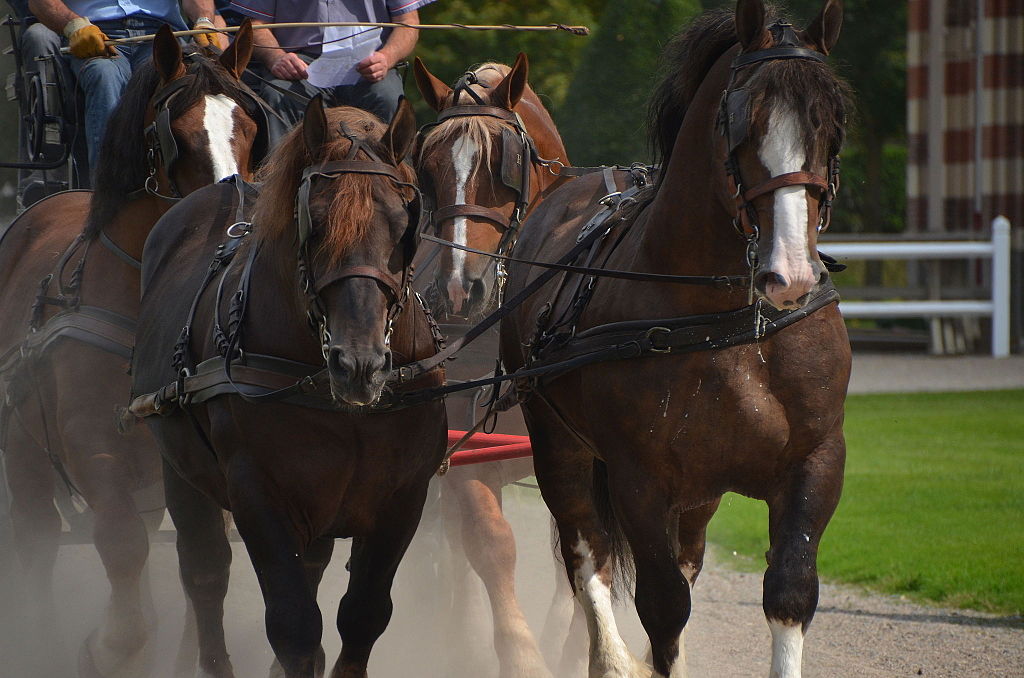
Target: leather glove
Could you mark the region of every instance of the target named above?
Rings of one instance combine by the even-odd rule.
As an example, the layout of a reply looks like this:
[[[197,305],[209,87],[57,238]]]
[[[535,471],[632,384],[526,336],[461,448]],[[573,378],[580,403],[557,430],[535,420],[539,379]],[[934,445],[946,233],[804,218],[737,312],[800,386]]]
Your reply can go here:
[[[215,47],[223,51],[228,45],[227,37],[222,34],[211,33],[207,34],[199,34],[192,36],[194,44],[200,47]],[[208,17],[201,17],[194,22],[193,30],[210,29],[216,28],[214,24]]]
[[[101,30],[87,19],[80,17],[68,22],[63,30],[64,34],[69,40],[69,47],[72,55],[80,59],[109,56],[114,58],[117,54],[115,47],[106,45],[105,41],[109,39]]]

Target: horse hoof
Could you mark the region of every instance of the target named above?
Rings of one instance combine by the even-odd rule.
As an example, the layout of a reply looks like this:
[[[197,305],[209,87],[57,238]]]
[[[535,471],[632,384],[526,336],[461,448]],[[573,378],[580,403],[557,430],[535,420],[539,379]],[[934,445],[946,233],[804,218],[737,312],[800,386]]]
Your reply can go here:
[[[130,654],[123,656],[118,656],[108,650],[101,652],[99,648],[98,632],[94,629],[80,646],[78,658],[78,678],[143,678],[150,675],[153,662],[153,642],[148,642]]]

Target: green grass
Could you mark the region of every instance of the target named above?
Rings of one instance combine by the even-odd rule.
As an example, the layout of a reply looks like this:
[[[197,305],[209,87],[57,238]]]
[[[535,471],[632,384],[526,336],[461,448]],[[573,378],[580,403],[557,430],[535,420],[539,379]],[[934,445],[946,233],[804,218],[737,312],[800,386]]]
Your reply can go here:
[[[849,396],[846,413],[847,466],[843,498],[823,538],[819,552],[819,573],[825,578],[951,606],[1009,614],[1024,613],[1024,390],[993,392]],[[742,567],[762,569],[768,545],[766,505],[729,493],[709,529],[709,540],[727,553],[737,552]]]

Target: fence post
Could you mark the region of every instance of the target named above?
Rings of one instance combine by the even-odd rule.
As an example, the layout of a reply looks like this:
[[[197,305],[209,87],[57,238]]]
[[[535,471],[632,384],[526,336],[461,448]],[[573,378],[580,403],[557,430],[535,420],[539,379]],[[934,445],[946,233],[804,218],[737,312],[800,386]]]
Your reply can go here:
[[[992,288],[993,309],[992,322],[992,357],[1007,357],[1010,353],[1011,280],[1010,269],[1011,254],[1010,221],[1004,216],[997,216],[992,223],[992,243],[993,247]]]

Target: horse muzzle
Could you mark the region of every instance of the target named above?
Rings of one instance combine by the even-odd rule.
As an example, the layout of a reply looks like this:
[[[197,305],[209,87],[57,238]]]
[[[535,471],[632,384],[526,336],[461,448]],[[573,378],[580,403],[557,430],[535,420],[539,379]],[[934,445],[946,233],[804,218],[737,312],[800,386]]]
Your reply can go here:
[[[383,390],[386,379],[391,369],[392,360],[390,350],[358,352],[335,346],[328,351],[328,369],[332,397],[338,402],[357,407],[369,406],[378,400]]]

